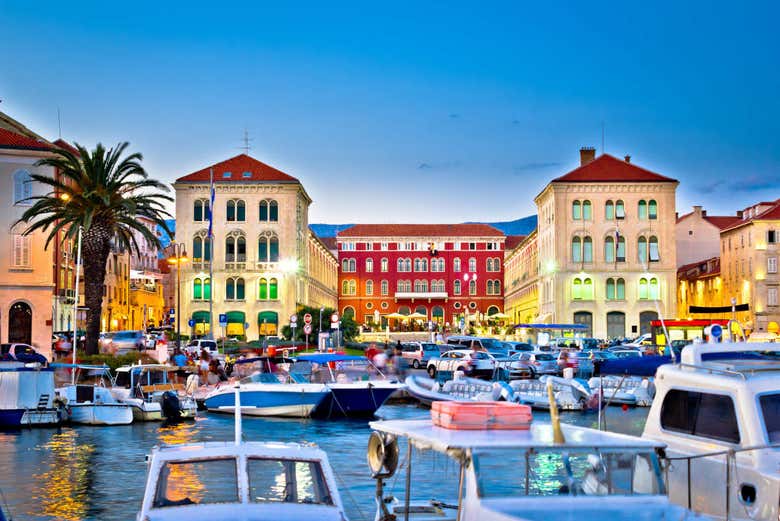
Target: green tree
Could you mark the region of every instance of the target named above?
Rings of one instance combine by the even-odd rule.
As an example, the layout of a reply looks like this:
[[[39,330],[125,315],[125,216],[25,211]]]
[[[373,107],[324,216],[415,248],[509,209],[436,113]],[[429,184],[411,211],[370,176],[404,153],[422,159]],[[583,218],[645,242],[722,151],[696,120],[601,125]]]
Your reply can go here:
[[[309,336],[309,343],[316,345],[319,333],[319,326],[320,308],[308,306],[301,306],[297,312],[296,341],[305,341],[305,335],[303,331],[304,321],[304,317],[308,312],[312,317],[312,332]],[[351,341],[358,335],[359,329],[358,325],[351,316],[344,316],[339,318],[341,322],[340,327],[342,338],[342,342]],[[325,307],[322,313],[322,330],[326,332],[330,331],[331,320],[331,316],[335,311],[333,308]],[[292,340],[292,330],[287,323],[281,329],[281,333],[284,338],[288,340]]]
[[[37,166],[49,166],[55,169],[55,177],[37,174],[31,176],[33,180],[51,188],[49,194],[31,197],[32,204],[18,221],[30,224],[24,234],[29,234],[37,230],[48,232],[46,247],[62,232],[65,239],[71,239],[76,243],[79,228],[82,228],[82,257],[85,288],[85,302],[87,309],[86,354],[97,354],[100,329],[104,282],[108,255],[113,248],[129,250],[131,254],[140,251],[134,232],[152,245],[160,247],[160,242],[155,232],[148,229],[138,218],[147,218],[170,234],[164,218],[171,216],[164,210],[164,204],[174,200],[164,193],[170,191],[168,186],[150,178],[141,165],[142,157],[140,153],[124,154],[129,144],[124,142],[108,150],[99,142],[92,152],[77,143],[75,152],[64,148],[53,149],[53,156],[40,160]]]

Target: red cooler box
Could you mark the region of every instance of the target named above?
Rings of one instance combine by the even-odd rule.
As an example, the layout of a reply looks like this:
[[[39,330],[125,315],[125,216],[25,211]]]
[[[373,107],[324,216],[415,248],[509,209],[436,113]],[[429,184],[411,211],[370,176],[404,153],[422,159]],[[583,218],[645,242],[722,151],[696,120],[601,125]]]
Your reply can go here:
[[[528,430],[532,421],[532,412],[529,406],[515,403],[491,401],[487,402],[439,401],[434,401],[431,408],[431,416],[434,425],[449,429],[464,430]]]

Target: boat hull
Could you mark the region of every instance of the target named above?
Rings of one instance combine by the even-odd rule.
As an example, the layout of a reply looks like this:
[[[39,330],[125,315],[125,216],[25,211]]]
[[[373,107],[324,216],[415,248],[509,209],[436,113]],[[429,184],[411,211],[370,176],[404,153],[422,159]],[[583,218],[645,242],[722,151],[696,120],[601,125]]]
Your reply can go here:
[[[74,404],[70,406],[70,419],[71,423],[94,425],[126,425],[132,423],[133,419],[133,411],[130,406],[123,404]]]
[[[0,411],[0,429],[7,428],[13,428],[57,425],[61,423],[62,417],[61,411],[57,409],[27,410],[23,409],[12,409],[10,410],[4,410]]]
[[[312,416],[316,418],[366,418],[373,417],[378,409],[387,401],[389,397],[401,387],[397,385],[376,385],[369,383],[359,383],[355,384],[329,384],[328,387],[331,391],[314,411]]]
[[[159,403],[154,403],[144,402],[140,404],[130,404],[132,408],[133,421],[163,421],[162,411]]]
[[[323,385],[320,391],[302,391],[298,389],[280,389],[242,390],[240,397],[242,415],[255,416],[309,417],[314,409],[331,393]],[[235,396],[233,391],[214,394],[205,400],[205,406],[210,412],[234,413],[235,407]],[[272,387],[280,387],[281,385],[272,385]]]

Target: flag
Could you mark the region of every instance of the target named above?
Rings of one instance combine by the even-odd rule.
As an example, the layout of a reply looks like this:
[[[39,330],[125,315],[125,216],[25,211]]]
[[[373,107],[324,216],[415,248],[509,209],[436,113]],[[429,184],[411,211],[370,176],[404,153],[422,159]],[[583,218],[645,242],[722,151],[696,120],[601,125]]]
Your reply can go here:
[[[209,224],[208,233],[208,238],[212,240],[213,234],[213,208],[215,200],[215,191],[213,181],[213,168],[210,172],[210,191],[208,213]]]

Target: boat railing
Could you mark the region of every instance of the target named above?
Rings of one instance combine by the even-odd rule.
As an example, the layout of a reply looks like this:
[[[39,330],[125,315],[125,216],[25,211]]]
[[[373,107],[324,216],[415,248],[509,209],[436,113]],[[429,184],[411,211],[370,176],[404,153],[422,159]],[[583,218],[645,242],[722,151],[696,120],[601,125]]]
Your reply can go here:
[[[687,473],[686,475],[687,485],[687,509],[692,510],[691,465],[693,460],[721,456],[725,457],[726,472],[725,499],[726,503],[725,516],[726,521],[730,520],[731,498],[729,493],[731,489],[732,473],[731,466],[734,461],[737,453],[760,450],[780,448],[780,443],[771,443],[744,447],[731,448],[715,451],[706,452],[687,456],[681,456],[669,457],[662,454],[662,460],[667,463],[665,466],[665,475],[668,490],[669,478],[669,469],[672,463],[676,461],[685,461]]]

